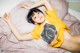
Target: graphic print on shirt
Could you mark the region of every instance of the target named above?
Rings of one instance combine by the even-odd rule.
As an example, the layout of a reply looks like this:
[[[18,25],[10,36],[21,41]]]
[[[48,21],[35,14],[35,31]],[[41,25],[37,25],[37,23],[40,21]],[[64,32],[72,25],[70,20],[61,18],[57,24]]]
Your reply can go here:
[[[54,38],[57,33],[56,27],[53,25],[46,23],[44,26],[44,28],[41,34],[43,40],[47,42],[49,45],[51,42]]]

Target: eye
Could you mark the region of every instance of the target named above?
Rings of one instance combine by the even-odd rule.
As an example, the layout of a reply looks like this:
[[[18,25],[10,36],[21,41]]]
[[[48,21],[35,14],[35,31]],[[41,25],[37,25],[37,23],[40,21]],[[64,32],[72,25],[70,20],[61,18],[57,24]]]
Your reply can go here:
[[[40,13],[38,12],[37,12],[38,14]]]
[[[36,17],[33,18],[36,19]]]

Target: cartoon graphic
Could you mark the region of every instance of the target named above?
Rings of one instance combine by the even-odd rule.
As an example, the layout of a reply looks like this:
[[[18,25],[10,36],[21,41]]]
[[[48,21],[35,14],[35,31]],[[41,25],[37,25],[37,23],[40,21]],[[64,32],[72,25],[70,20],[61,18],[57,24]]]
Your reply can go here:
[[[54,38],[57,33],[56,27],[53,25],[51,25],[47,23],[44,25],[44,29],[41,35],[43,40],[47,42],[49,44]]]

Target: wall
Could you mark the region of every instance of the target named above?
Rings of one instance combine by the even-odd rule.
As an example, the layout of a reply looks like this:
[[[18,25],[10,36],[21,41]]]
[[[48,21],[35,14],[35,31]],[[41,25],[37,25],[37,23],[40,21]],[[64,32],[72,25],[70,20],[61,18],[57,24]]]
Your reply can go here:
[[[1,16],[6,12],[8,12],[13,8],[19,3],[23,0],[0,0],[0,16]]]
[[[80,12],[80,5],[79,7],[80,3],[80,0],[67,0],[69,3],[69,8],[74,10],[78,12]]]

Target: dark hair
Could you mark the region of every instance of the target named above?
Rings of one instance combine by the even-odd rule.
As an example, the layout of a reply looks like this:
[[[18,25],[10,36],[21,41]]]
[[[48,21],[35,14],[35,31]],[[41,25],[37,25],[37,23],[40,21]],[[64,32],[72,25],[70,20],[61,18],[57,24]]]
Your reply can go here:
[[[35,24],[33,20],[32,19],[33,15],[34,17],[34,12],[39,12],[44,13],[42,11],[36,8],[32,8],[32,10],[31,8],[27,16],[27,21],[30,23]]]

